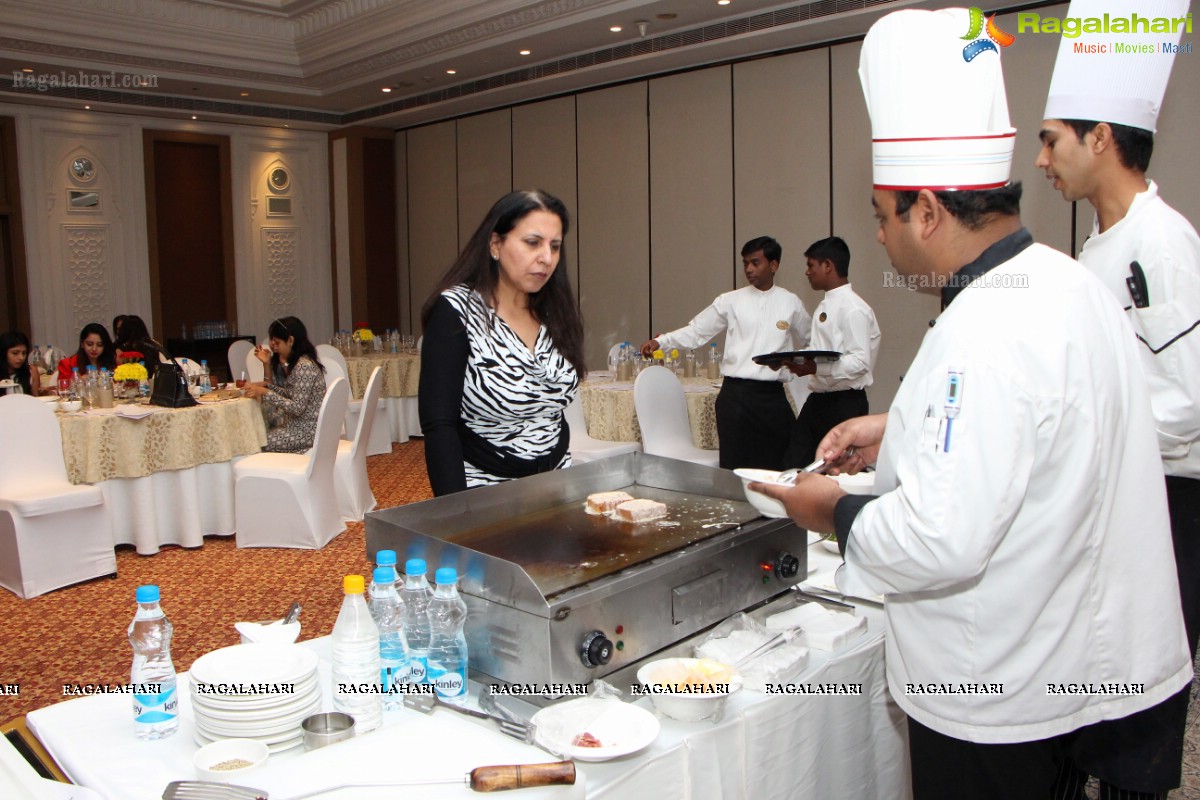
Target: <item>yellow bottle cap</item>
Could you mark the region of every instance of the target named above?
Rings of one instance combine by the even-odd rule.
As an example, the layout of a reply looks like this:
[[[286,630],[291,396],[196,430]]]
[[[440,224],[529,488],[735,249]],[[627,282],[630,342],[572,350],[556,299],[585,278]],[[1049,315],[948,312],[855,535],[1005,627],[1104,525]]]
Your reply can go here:
[[[345,575],[343,582],[344,592],[348,594],[360,594],[364,593],[365,583],[364,577],[360,575]]]

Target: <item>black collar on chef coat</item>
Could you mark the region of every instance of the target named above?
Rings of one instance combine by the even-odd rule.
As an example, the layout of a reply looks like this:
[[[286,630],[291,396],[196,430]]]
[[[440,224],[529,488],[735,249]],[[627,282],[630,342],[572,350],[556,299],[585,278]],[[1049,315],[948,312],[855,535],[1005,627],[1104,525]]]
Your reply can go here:
[[[972,282],[992,269],[1008,261],[1034,243],[1033,236],[1023,227],[1018,231],[1009,235],[996,242],[983,251],[978,258],[964,266],[952,275],[947,285],[941,288],[941,306],[944,311],[958,295],[964,289]]]

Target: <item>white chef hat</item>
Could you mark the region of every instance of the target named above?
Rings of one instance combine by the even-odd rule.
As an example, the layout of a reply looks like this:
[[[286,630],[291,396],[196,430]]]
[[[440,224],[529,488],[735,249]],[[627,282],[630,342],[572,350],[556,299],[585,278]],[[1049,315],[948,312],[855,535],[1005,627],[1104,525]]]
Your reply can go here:
[[[1182,34],[1181,25],[1174,25],[1176,33],[1151,32],[1155,18],[1181,18],[1187,14],[1188,0],[1140,0],[1136,4],[1123,0],[1072,0],[1063,24],[1064,31],[1069,23],[1081,32],[1084,20],[1096,19],[1101,32],[1108,24],[1109,32],[1080,33],[1076,36],[1062,36],[1043,119],[1080,119],[1122,124],[1153,132],[1175,56],[1172,47],[1163,49],[1162,44],[1177,45]],[[1129,22],[1134,31],[1115,33],[1111,30],[1117,18]],[[1103,52],[1093,52],[1099,46],[1106,48]],[[1115,52],[1120,45],[1124,52]]]
[[[990,189],[1006,185],[1009,180],[1016,130],[1010,125],[999,53],[1006,35],[990,26],[985,32],[979,11],[957,8],[934,11],[904,9],[884,16],[871,27],[862,46],[859,73],[871,119],[873,139],[873,171],[875,188],[894,190]]]

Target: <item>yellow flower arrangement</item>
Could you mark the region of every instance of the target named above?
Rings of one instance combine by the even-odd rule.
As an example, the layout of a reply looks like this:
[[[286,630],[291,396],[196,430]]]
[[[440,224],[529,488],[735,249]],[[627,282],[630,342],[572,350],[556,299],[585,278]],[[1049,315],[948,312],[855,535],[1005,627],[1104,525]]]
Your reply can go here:
[[[660,360],[660,361],[664,359],[664,351],[661,349],[655,349],[652,354],[652,358],[656,360]]]
[[[359,341],[366,342],[371,342],[374,338],[374,334],[369,328],[361,327],[354,331],[354,335]]]
[[[117,366],[113,374],[113,379],[117,381],[143,381],[148,379],[148,373],[145,367],[139,363],[125,363]]]
[[[670,353],[671,358],[674,360],[678,360],[680,354],[678,349],[673,348]]]

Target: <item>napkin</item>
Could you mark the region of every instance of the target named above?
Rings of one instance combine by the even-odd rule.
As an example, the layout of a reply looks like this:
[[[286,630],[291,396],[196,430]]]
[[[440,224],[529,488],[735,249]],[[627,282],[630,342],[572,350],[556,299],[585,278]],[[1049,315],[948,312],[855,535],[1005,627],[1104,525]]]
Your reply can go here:
[[[297,640],[301,629],[301,624],[297,622],[284,625],[280,619],[270,623],[240,622],[235,623],[235,628],[241,636],[242,644],[253,643],[292,644]]]
[[[769,616],[765,622],[769,630],[781,630],[799,625],[803,628],[802,641],[811,648],[831,652],[840,648],[866,631],[867,620],[845,612],[832,611],[814,602],[810,602],[784,612]]]
[[[785,643],[754,658],[737,670],[743,679],[744,688],[754,691],[765,692],[767,684],[785,682],[796,678],[808,663],[809,649],[793,641]],[[727,664],[733,664],[770,640],[773,635],[753,630],[733,630],[728,636],[708,639],[695,649],[696,657],[710,659]]]

